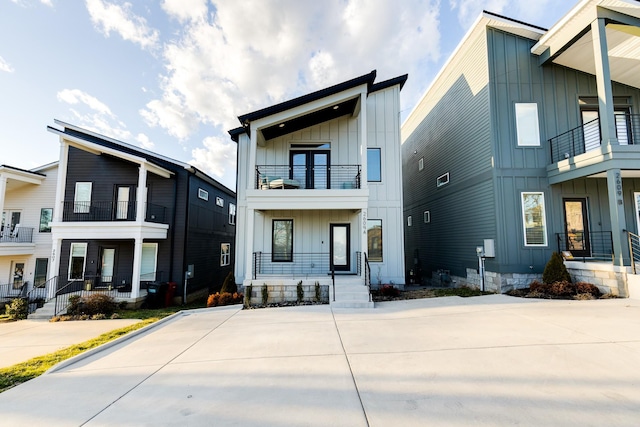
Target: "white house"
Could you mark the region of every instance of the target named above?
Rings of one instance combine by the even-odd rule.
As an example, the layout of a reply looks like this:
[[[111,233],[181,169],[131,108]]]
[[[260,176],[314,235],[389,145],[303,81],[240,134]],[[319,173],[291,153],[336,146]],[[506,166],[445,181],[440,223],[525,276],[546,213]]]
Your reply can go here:
[[[238,201],[235,276],[237,282],[255,287],[268,285],[271,290],[293,286],[302,281],[304,285],[329,286],[331,304],[344,307],[371,307],[368,284],[405,284],[402,215],[402,184],[400,138],[400,92],[407,75],[374,84],[376,71],[367,74],[295,99],[240,116],[241,127],[230,131],[231,138],[238,143],[237,197]]]
[[[34,169],[25,170],[5,165],[0,166],[0,211],[2,215],[0,230],[0,298],[13,297],[22,294],[24,295],[34,287],[44,287],[50,263],[52,241],[50,223],[53,213],[58,166],[57,162]]]

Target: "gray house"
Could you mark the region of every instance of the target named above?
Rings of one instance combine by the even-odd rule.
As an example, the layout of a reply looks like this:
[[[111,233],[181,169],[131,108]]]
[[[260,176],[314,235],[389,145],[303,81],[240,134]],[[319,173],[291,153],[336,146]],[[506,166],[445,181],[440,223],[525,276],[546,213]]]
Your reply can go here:
[[[406,267],[410,281],[477,285],[502,292],[525,285],[540,276],[553,251],[565,254],[565,263],[575,280],[586,280],[599,286],[603,291],[626,296],[635,289],[632,247],[636,247],[640,223],[640,42],[640,2],[625,0],[584,0],[549,30],[486,12],[482,13],[402,126],[402,140]]]

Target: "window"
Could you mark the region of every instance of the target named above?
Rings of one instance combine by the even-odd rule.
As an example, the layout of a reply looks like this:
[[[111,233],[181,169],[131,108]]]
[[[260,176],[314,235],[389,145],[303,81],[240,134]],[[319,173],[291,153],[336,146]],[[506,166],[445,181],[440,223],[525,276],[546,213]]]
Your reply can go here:
[[[220,266],[226,266],[230,265],[230,243],[222,243],[221,246],[221,251]]]
[[[407,219],[407,226],[410,227],[412,226],[412,216],[408,216]]]
[[[199,188],[198,191],[198,198],[202,199],[203,200],[208,201],[209,197],[209,193],[205,190],[201,188]]]
[[[383,262],[383,246],[382,223],[382,219],[367,219],[367,234],[368,256],[368,260],[372,262]]]
[[[229,205],[229,224],[234,225],[235,225],[236,221],[236,205],[231,203]]]
[[[224,200],[222,198],[218,197],[216,197],[216,205],[220,207],[224,207]]]
[[[381,182],[381,148],[367,148],[367,178],[368,182]]]
[[[517,146],[540,146],[540,141],[538,117],[538,109],[536,103],[515,103],[515,110],[516,120],[517,142]]]
[[[84,276],[85,266],[86,263],[87,243],[71,243],[70,256],[69,270],[68,277],[69,280],[83,280]]]
[[[422,171],[424,168],[424,159],[423,157],[419,159],[419,163],[418,165],[419,171]]]
[[[273,220],[272,254],[272,262],[292,262],[293,260],[292,253],[293,255],[293,220],[289,219],[290,220]]]
[[[36,258],[35,266],[34,283],[34,287],[39,287],[43,286],[46,282],[47,278],[48,262],[48,258]]]
[[[442,175],[437,178],[437,187],[440,187],[449,183],[449,174],[448,172]]]
[[[74,204],[74,213],[89,213],[90,211],[92,186],[92,182],[77,182],[75,187]]]
[[[156,243],[142,243],[142,251],[140,271],[140,281],[156,281],[157,254],[158,244]]]
[[[544,199],[544,194],[541,192],[521,192],[525,246],[546,246],[547,242],[545,214]]]
[[[329,174],[330,166],[330,150],[321,150],[316,148],[308,150],[294,150],[290,151],[290,167],[289,178],[296,182],[297,188],[308,189],[327,189],[331,187],[331,182]]]
[[[52,213],[53,209],[51,208],[42,208],[41,211],[40,217],[39,232],[51,232],[51,228],[49,224],[52,220]]]
[[[424,219],[424,223],[430,223],[430,211],[424,211],[423,215]]]

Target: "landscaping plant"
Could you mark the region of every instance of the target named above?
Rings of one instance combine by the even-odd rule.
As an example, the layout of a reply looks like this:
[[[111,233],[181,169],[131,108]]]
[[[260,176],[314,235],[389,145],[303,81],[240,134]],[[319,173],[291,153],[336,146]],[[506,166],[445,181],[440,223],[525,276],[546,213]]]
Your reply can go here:
[[[235,280],[235,278],[232,271],[230,271],[226,277],[223,283],[222,287],[219,294],[228,293],[232,294],[237,292],[237,286]]]
[[[546,265],[543,274],[542,279],[545,284],[551,284],[557,282],[564,282],[562,281],[570,282],[572,281],[567,269],[564,263],[562,256],[557,252],[553,252],[552,256]]]

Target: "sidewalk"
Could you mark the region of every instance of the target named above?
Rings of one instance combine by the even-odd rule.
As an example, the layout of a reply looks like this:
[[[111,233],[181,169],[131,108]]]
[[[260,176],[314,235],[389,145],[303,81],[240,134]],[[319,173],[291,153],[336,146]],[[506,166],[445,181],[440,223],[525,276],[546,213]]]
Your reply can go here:
[[[15,426],[39,425],[56,426],[138,426],[143,425],[188,426],[368,426],[500,426],[504,425],[551,426],[637,426],[640,398],[640,300],[542,301],[492,295],[472,298],[452,297],[379,303],[374,310],[332,309],[327,305],[248,310],[235,306],[191,311],[111,347],[80,358],[49,373],[0,394],[0,422]]]
[[[44,355],[96,337],[106,332],[124,327],[138,322],[138,320],[124,319],[116,319],[112,320],[52,322],[45,320],[23,320],[15,322],[0,323],[0,368],[11,366],[17,363],[23,362],[34,357]]]

